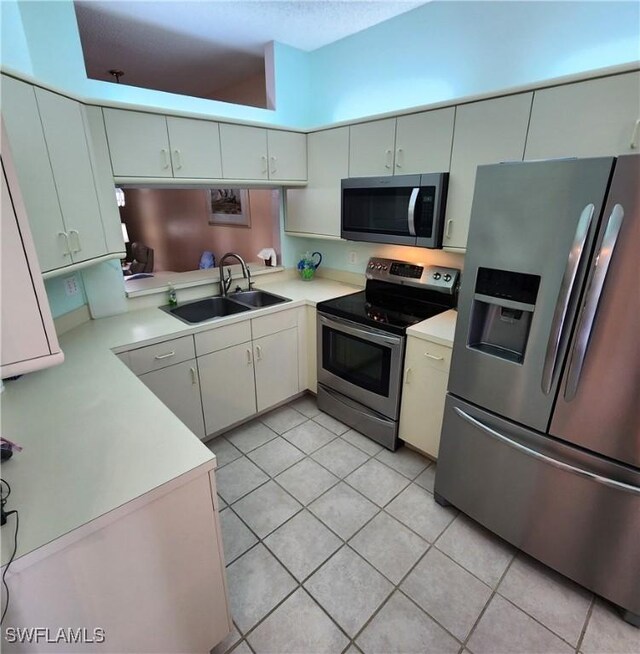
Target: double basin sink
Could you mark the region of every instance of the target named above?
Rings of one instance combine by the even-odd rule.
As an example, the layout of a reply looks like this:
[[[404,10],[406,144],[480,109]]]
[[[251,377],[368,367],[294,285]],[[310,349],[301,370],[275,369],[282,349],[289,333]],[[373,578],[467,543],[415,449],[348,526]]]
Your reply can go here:
[[[249,290],[235,292],[225,297],[221,296],[208,298],[185,303],[174,307],[166,306],[160,308],[186,323],[193,324],[274,305],[290,301],[290,299],[260,290]]]

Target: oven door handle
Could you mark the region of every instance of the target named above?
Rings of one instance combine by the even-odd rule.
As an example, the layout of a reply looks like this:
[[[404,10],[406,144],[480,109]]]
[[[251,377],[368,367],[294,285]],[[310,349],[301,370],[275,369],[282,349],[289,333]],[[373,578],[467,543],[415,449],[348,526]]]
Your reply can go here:
[[[329,327],[334,327],[340,331],[352,334],[373,342],[382,343],[393,346],[400,346],[402,342],[402,336],[397,336],[389,335],[378,330],[371,328],[364,329],[360,328],[354,323],[350,321],[332,316],[331,319],[319,313],[318,318],[321,323]]]
[[[416,236],[415,221],[415,210],[420,188],[413,188],[410,198],[408,208],[408,229],[411,236]]]

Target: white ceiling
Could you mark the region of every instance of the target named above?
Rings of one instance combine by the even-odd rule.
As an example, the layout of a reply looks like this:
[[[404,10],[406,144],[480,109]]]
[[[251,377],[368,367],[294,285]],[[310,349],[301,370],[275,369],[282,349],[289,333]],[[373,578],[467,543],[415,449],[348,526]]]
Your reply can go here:
[[[75,4],[88,76],[99,79],[111,79],[107,71],[113,67],[126,71],[122,83],[205,97],[215,97],[215,91],[264,72],[264,46],[271,41],[277,41],[307,51],[316,49],[422,5],[426,1],[390,0],[238,0],[166,1],[76,0]]]

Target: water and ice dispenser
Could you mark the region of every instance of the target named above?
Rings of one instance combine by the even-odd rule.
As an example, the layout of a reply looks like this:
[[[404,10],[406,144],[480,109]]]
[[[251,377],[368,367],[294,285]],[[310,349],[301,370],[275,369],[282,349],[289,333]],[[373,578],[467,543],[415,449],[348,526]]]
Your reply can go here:
[[[468,347],[521,365],[524,359],[541,276],[515,272],[484,268],[480,267],[477,274],[468,341]]]

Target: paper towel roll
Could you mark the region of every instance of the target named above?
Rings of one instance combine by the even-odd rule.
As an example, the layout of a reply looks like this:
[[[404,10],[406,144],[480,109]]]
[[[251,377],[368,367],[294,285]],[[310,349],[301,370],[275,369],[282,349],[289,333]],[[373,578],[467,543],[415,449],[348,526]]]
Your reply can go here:
[[[263,248],[257,255],[257,257],[265,261],[265,265],[270,266],[277,266],[277,256],[275,250],[272,248]]]

